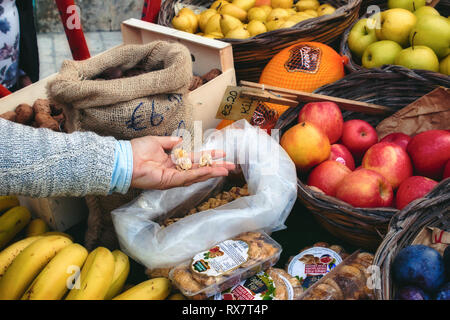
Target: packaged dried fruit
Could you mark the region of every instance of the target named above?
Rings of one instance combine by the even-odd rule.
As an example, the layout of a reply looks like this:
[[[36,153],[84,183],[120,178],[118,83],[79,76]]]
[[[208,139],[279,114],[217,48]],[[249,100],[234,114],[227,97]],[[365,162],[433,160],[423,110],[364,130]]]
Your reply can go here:
[[[246,232],[236,237],[219,243],[209,249],[198,253],[191,259],[177,266],[170,271],[169,276],[175,286],[187,297],[191,299],[198,300],[206,299],[232,287],[262,271],[272,267],[279,259],[282,249],[280,245],[271,238],[265,232]]]

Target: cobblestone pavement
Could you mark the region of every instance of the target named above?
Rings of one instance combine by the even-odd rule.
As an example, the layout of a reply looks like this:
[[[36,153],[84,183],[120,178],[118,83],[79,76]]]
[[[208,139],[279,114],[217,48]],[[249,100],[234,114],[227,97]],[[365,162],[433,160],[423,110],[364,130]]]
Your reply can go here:
[[[65,33],[43,33],[38,35],[38,40],[40,63],[40,77],[41,79],[59,71],[62,62],[67,59],[72,59],[72,57],[67,39]],[[95,55],[122,43],[122,39],[121,32],[86,32],[85,35],[88,46],[91,56]]]

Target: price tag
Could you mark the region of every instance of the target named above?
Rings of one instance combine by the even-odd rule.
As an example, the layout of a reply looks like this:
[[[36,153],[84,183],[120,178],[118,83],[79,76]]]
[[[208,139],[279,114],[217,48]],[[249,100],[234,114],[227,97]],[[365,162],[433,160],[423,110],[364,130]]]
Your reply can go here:
[[[231,120],[235,120],[245,119],[248,121],[250,121],[256,109],[258,102],[258,100],[254,98],[241,97],[241,92],[244,90],[249,91],[249,89],[235,86],[228,86],[218,110],[216,117],[218,119]]]

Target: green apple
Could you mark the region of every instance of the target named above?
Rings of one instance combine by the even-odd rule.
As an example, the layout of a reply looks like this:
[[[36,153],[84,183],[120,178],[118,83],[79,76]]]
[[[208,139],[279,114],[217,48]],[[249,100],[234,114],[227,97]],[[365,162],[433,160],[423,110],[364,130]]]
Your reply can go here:
[[[398,54],[402,51],[402,47],[397,43],[393,41],[389,40],[383,40],[372,43],[368,46],[364,52],[362,59],[362,63],[365,68],[373,68],[380,67],[386,64],[394,64],[396,58]]]
[[[439,58],[443,58],[450,54],[450,21],[442,16],[431,15],[427,15],[418,20],[417,24],[411,31],[409,39],[411,46],[422,45],[429,47],[434,51]]]
[[[442,60],[441,59],[440,65],[439,72],[443,74],[448,75],[450,76],[450,55],[447,56],[447,57]]]
[[[413,12],[416,16],[419,19],[424,16],[427,15],[435,15],[439,16],[440,14],[436,9],[430,6],[426,6],[422,7]]]
[[[417,18],[413,13],[405,9],[400,8],[390,9],[380,13],[380,19],[381,27],[378,29],[376,29],[376,33],[378,40],[391,40],[396,42],[403,47],[407,47],[409,44],[409,38],[411,31],[416,24]]]
[[[426,0],[389,0],[388,3],[388,7],[389,9],[398,8],[402,8],[410,11],[413,12],[422,7],[426,5]]]
[[[439,62],[438,58],[432,49],[428,47],[424,46],[414,46],[402,50],[398,55],[395,60],[395,65],[400,65],[406,67],[410,69],[420,69],[432,71],[437,72],[439,71]]]
[[[361,19],[355,24],[349,34],[348,43],[350,49],[354,54],[360,58],[362,57],[365,49],[371,44],[377,41],[375,30],[368,27],[367,23],[368,19]]]

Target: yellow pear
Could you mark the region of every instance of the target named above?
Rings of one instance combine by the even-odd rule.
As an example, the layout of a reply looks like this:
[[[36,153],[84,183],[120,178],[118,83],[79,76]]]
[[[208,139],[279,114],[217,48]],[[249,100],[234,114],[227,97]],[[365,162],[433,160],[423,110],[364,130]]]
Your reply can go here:
[[[242,22],[238,19],[234,17],[229,15],[223,14],[222,16],[221,14],[220,24],[220,28],[221,26],[222,33],[226,35],[228,32],[239,27],[242,27]]]
[[[332,14],[337,10],[332,6],[328,4],[322,4],[324,5],[320,5],[318,9],[317,8],[318,16],[320,16]]]
[[[222,34],[220,23],[221,15],[219,14],[213,14],[215,15],[211,16],[206,25],[204,32],[205,34],[220,33]]]
[[[309,9],[304,11],[303,12],[305,13],[312,16],[312,17],[316,17],[318,16],[318,12],[315,10]]]
[[[250,21],[255,20],[262,21],[262,22],[266,21],[268,14],[263,8],[257,7],[252,7],[248,12],[247,19]]]
[[[225,5],[219,9],[219,13],[221,14],[225,14],[233,16],[237,18],[242,21],[244,21],[247,17],[247,12],[244,10],[240,8],[235,5],[230,3]]]
[[[246,11],[255,6],[256,0],[233,0],[232,3],[233,4],[237,6]]]
[[[319,8],[320,4],[318,0],[300,0],[295,5],[298,11],[302,11],[310,9],[315,10],[316,10]]]
[[[285,9],[288,11],[289,15],[293,15],[297,13],[296,8],[295,10],[295,6],[294,8]]]
[[[200,14],[199,21],[199,26],[200,30],[204,32],[206,25],[210,17],[211,17],[215,14],[217,14],[217,11],[213,9],[207,9]]]
[[[197,33],[195,34],[201,36],[205,35],[201,32]]]
[[[222,33],[212,32],[214,33],[208,34],[206,34],[203,36],[209,38],[214,39],[222,39],[224,37]]]
[[[279,27],[282,28],[290,28],[297,24],[297,22],[291,20],[287,20]]]
[[[266,13],[267,17],[269,15],[273,8],[271,6],[267,5],[261,5],[263,6],[259,6],[257,7],[263,9]]]
[[[222,7],[227,4],[229,4],[229,2],[225,0],[219,0],[215,1],[211,4],[210,9],[218,10]]]
[[[267,21],[275,20],[276,19],[280,20],[281,19],[285,19],[290,16],[289,13],[286,9],[280,8],[276,8],[271,11],[266,20]]]
[[[185,32],[194,33],[195,31],[193,29],[191,20],[188,15],[181,15],[177,14],[172,20],[172,24],[175,29],[180,30]]]
[[[267,29],[264,23],[258,20],[253,20],[248,23],[247,29],[250,33],[252,37],[257,35],[263,33],[267,32]]]
[[[302,21],[309,19],[313,18],[312,17],[308,15],[304,14],[300,15],[301,14],[297,14],[292,16],[291,16],[285,21],[292,21],[296,24]]]
[[[198,19],[195,13],[190,9],[186,7],[184,7],[177,13],[180,15],[184,15],[188,16],[191,22],[191,27],[193,30],[193,32],[196,32],[198,28]]]
[[[275,30],[280,29],[281,25],[285,22],[285,19],[281,19],[275,18],[276,19],[266,22],[266,25],[267,31],[271,31]]]
[[[292,7],[293,5],[293,0],[271,0],[271,6],[274,8],[283,8],[287,9]]]
[[[239,27],[230,31],[226,34],[225,33],[225,38],[236,39],[246,39],[250,37],[251,36],[248,30],[243,26],[241,27]]]

